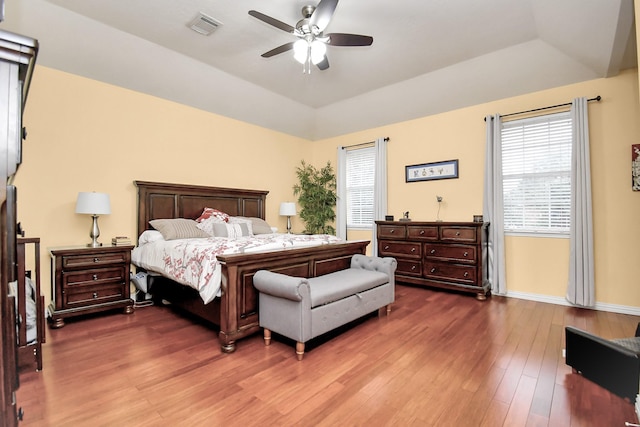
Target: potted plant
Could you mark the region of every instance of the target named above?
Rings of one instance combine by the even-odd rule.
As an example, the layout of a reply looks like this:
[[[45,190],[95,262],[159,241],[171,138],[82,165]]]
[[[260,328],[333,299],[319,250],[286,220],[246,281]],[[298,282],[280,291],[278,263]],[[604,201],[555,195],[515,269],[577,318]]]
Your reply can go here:
[[[337,198],[336,189],[336,177],[329,160],[324,168],[318,169],[302,160],[301,165],[296,168],[296,174],[298,178],[298,183],[293,187],[294,195],[298,196],[298,200],[301,210],[299,215],[305,224],[305,233],[314,234],[330,234],[335,235],[335,228],[331,225],[335,219],[335,207]]]

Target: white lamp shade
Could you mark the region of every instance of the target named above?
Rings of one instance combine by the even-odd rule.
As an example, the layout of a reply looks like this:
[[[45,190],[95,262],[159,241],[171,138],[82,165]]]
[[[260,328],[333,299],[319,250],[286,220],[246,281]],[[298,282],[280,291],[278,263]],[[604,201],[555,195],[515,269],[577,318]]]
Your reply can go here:
[[[316,40],[311,43],[311,60],[314,65],[316,65],[321,62],[324,58],[327,50],[325,43],[320,41]]]
[[[307,57],[309,48],[309,44],[306,40],[300,39],[294,43],[293,47],[294,53],[294,59],[303,65],[307,61]]]
[[[102,215],[109,214],[111,213],[110,202],[110,197],[107,193],[87,192],[79,192],[78,194],[75,212],[79,214]]]
[[[291,202],[282,202],[280,206],[280,209],[279,214],[282,216],[295,216],[296,214],[296,207],[295,203]]]

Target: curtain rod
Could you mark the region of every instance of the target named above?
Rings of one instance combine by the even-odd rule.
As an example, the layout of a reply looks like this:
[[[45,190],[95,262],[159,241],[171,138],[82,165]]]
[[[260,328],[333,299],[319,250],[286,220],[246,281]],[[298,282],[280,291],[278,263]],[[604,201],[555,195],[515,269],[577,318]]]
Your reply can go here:
[[[371,141],[367,142],[346,146],[341,146],[342,149],[352,148],[367,145],[373,144],[376,142],[374,141]],[[389,137],[385,137],[384,140],[388,142],[390,139]]]
[[[529,110],[511,113],[500,116],[502,117],[506,117],[516,115],[523,114],[540,111],[550,109],[557,108],[565,106],[569,106],[573,104],[570,101],[569,103],[565,103],[561,104],[538,108]],[[599,101],[603,98],[599,95],[595,97],[587,100],[588,101]],[[486,116],[484,120],[486,121]]]

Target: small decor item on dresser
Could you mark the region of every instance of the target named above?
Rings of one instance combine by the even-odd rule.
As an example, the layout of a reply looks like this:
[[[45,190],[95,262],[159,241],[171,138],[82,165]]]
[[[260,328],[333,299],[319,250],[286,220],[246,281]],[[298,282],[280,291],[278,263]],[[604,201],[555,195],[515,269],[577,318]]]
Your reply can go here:
[[[476,223],[482,223],[483,221],[483,215],[474,215],[473,218],[473,222]]]
[[[399,220],[402,221],[411,221],[411,219],[409,217],[409,211],[407,211],[403,213],[403,217]]]
[[[385,221],[394,221],[394,216],[392,215],[385,215]]]
[[[112,245],[115,246],[128,246],[132,244],[130,238],[125,236],[116,236],[112,238]]]

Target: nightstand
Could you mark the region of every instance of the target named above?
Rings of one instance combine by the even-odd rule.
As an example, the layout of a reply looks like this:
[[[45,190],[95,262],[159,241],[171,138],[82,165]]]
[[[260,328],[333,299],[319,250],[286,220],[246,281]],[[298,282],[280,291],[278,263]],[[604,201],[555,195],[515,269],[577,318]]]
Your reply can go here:
[[[121,308],[126,315],[133,312],[134,301],[130,297],[130,273],[131,251],[134,246],[76,247],[50,248],[52,280],[52,301],[49,307],[52,328],[60,328],[64,326],[64,318]]]

